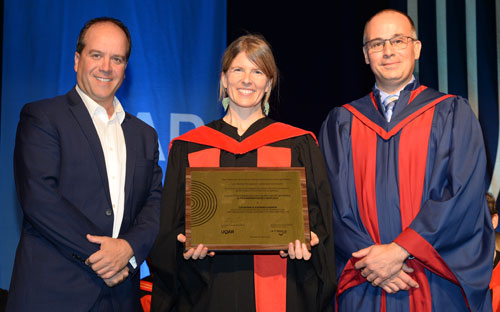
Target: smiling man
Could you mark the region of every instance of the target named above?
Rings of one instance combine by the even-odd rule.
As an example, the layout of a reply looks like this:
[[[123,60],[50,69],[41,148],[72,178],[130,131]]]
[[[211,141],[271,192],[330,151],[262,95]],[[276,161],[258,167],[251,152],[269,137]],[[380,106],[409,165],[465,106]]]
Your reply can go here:
[[[388,9],[377,13],[366,23],[363,38],[363,50],[365,61],[374,73],[376,82],[372,92],[364,97],[331,111],[321,128],[320,145],[325,156],[334,199],[333,207],[338,284],[337,303],[340,311],[492,311],[488,288],[493,256],[493,233],[484,196],[486,159],[480,126],[465,98],[440,93],[419,83],[413,75],[415,61],[419,58],[422,44],[418,39],[411,18],[399,11]]]
[[[139,266],[146,257],[158,232],[162,174],[158,162],[158,144],[156,132],[143,122],[125,112],[115,95],[123,81],[131,49],[131,39],[127,28],[120,20],[104,17],[91,20],[82,28],[77,44],[74,68],[77,74],[77,85],[66,95],[27,104],[22,110],[16,138],[14,169],[18,196],[24,215],[22,234],[17,251],[7,307],[7,311],[136,311],[140,310],[139,291]]]

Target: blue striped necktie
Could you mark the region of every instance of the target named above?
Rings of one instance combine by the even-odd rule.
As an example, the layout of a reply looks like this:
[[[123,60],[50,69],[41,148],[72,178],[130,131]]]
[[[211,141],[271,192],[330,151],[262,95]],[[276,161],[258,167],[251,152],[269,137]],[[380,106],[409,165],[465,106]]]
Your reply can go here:
[[[392,116],[393,110],[394,107],[398,99],[398,96],[396,95],[390,95],[384,100],[383,104],[385,111],[384,109],[384,114],[387,121],[388,122],[390,122]]]

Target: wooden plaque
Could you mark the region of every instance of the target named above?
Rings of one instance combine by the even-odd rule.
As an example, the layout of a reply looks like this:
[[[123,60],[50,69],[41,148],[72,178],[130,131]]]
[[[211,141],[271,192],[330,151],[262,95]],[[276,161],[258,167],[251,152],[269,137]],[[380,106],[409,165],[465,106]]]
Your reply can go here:
[[[294,242],[298,239],[310,248],[310,235],[305,171],[303,167],[279,168],[232,167],[222,168],[186,168],[186,207],[185,220],[186,248],[195,247],[199,244],[203,244],[211,250],[245,251],[288,250],[288,242]]]

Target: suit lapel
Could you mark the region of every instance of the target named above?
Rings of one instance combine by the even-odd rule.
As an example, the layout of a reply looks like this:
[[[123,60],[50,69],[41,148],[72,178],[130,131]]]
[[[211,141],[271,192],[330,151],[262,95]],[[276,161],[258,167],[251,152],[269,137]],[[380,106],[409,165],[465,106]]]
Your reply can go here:
[[[122,128],[126,146],[126,167],[125,190],[125,198],[124,203],[126,207],[131,191],[131,189],[134,173],[136,157],[135,146],[137,146],[135,143],[136,137],[131,126],[130,115],[126,112],[126,116],[122,124]]]
[[[96,130],[88,111],[75,88],[73,88],[67,95],[69,99],[69,105],[70,109],[87,139],[92,151],[97,164],[98,169],[109,205],[111,208],[111,203],[110,194],[104,155],[100,141]]]

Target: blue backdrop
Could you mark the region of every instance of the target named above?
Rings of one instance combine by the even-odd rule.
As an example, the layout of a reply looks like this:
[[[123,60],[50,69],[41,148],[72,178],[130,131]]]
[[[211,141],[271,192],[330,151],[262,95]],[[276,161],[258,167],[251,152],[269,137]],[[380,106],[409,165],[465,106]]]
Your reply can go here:
[[[12,163],[16,127],[22,106],[28,102],[68,92],[77,83],[74,68],[74,54],[79,31],[86,21],[96,16],[109,16],[121,19],[131,32],[132,51],[124,82],[117,95],[126,111],[137,116],[156,128],[160,142],[160,165],[165,169],[170,139],[204,123],[220,117],[222,111],[217,104],[220,60],[226,45],[226,0],[187,1],[145,0],[84,0],[75,1],[47,0],[5,0],[4,15],[2,89],[0,148],[1,177],[0,182],[0,288],[8,289],[15,252],[19,237],[22,217],[15,192]]]

